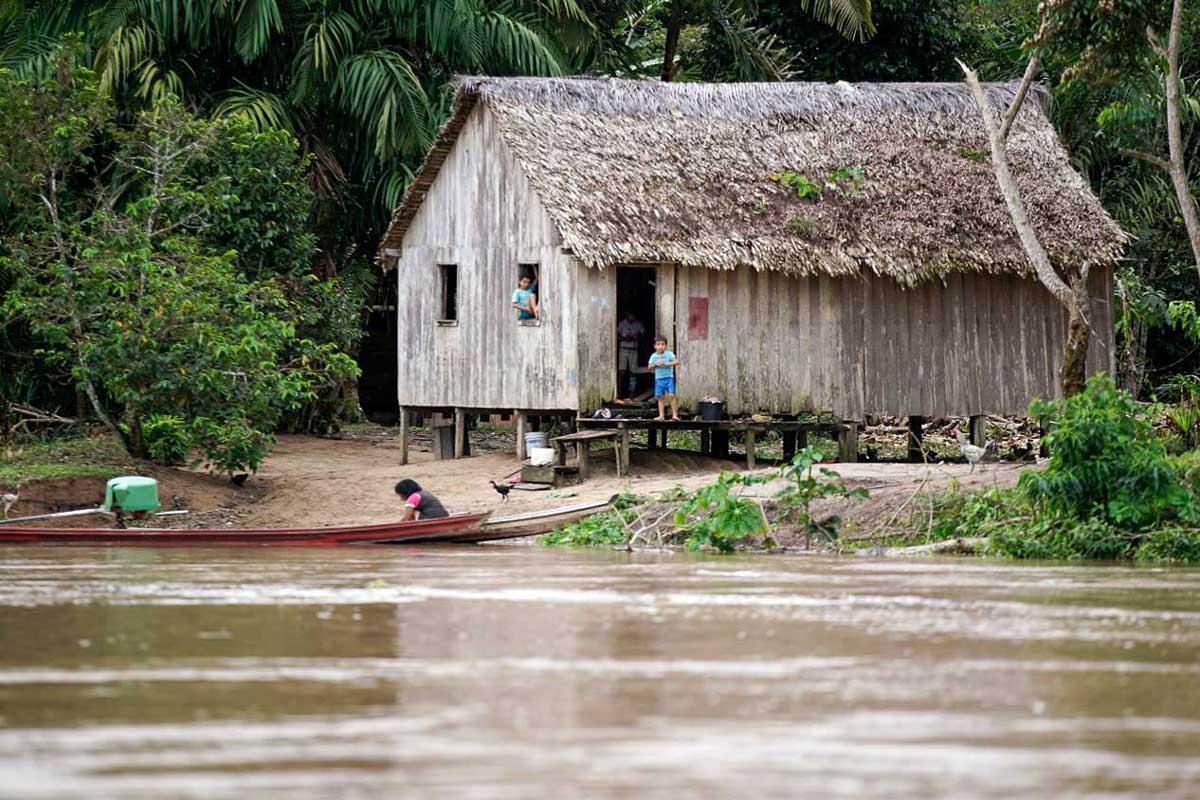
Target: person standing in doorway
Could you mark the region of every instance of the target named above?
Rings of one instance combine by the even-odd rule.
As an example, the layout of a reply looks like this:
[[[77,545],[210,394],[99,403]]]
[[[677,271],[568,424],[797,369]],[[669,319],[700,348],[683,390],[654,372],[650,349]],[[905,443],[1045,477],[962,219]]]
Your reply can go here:
[[[674,353],[667,349],[667,339],[660,334],[655,337],[655,352],[651,355],[648,363],[649,367],[654,369],[655,381],[655,395],[658,405],[659,414],[656,420],[660,421],[665,420],[665,403],[669,402],[673,421],[680,421],[677,408],[675,369],[679,363]]]
[[[619,345],[618,371],[625,373],[629,397],[635,395],[637,382],[636,371],[639,366],[638,351],[641,338],[646,334],[645,329],[633,311],[627,311],[623,319],[618,323],[617,330]]]

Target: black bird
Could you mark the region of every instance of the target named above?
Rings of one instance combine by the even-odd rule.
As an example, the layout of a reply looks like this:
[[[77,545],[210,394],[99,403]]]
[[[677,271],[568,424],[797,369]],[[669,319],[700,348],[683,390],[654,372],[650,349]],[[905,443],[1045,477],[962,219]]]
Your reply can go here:
[[[503,483],[498,484],[492,479],[490,483],[497,493],[501,495],[503,501],[507,501],[510,492],[512,488],[511,484]]]

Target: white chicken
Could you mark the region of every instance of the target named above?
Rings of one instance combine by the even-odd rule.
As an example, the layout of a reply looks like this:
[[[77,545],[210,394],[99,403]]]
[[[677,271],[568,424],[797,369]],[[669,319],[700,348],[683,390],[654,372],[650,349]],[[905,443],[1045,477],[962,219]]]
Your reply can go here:
[[[15,487],[13,492],[0,495],[0,503],[3,507],[3,512],[4,518],[8,518],[10,509],[20,500],[20,484],[18,483]]]
[[[980,447],[972,444],[966,434],[956,427],[951,432],[955,437],[959,445],[961,452],[971,466],[972,473],[976,465],[982,461],[991,445],[990,441],[985,447]]]

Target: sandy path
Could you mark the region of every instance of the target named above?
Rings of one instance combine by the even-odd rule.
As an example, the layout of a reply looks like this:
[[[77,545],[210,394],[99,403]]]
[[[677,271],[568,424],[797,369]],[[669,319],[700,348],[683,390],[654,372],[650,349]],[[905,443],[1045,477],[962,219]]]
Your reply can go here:
[[[549,508],[628,491],[648,494],[679,486],[692,489],[712,480],[719,470],[735,467],[735,463],[675,452],[653,454],[633,449],[632,478],[616,478],[610,452],[600,451],[593,477],[587,483],[556,492],[513,492],[504,504],[488,483],[489,478],[502,479],[519,468],[513,453],[490,452],[459,460],[435,460],[429,452],[413,452],[408,467],[399,466],[399,446],[393,441],[365,441],[283,436],[253,480],[260,500],[243,508],[239,525],[356,524],[396,520],[403,508],[392,487],[400,477],[411,477],[437,495],[452,513],[489,510],[505,515]],[[1020,468],[1016,465],[990,465],[971,474],[966,464],[924,465],[861,463],[832,465],[849,481],[871,490],[871,500],[858,504],[852,515],[864,525],[890,513],[916,491],[942,491],[956,481],[963,489],[1015,483]]]

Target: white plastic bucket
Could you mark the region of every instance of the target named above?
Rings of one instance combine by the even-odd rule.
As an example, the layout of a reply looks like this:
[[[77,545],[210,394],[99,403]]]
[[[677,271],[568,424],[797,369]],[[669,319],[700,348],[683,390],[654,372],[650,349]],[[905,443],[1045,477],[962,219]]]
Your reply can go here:
[[[533,447],[529,452],[532,466],[547,466],[553,464],[555,453],[554,448],[540,447]]]
[[[525,434],[525,443],[527,451],[531,451],[535,448],[546,448],[548,444],[548,433],[544,432],[530,432]]]

